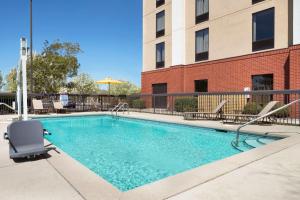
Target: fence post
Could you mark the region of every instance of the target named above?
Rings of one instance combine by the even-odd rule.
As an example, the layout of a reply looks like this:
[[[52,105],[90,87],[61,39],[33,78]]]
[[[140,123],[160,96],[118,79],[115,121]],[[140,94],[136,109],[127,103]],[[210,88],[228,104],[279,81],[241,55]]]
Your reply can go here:
[[[82,95],[82,99],[83,103],[82,106],[83,104],[83,113],[85,110],[85,97],[86,96]]]
[[[174,115],[174,106],[173,95],[171,95],[171,107],[172,115]]]
[[[153,101],[154,113],[156,113],[156,98],[154,93],[153,95]]]

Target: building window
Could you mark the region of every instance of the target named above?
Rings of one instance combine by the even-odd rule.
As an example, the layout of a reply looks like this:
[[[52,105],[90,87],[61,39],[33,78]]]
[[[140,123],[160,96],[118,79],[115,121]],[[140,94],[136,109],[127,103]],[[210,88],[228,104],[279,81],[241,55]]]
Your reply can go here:
[[[152,100],[153,104],[153,108],[167,108],[167,95],[163,96],[154,96]],[[153,84],[152,87],[152,92],[154,95],[157,94],[167,94],[167,83],[161,83],[157,84]]]
[[[206,21],[209,19],[209,0],[196,0],[196,24]]]
[[[165,0],[156,0],[156,7],[159,7],[165,4]]]
[[[262,50],[274,48],[274,8],[273,8],[262,11],[253,14],[253,41],[252,45],[253,51],[257,51]]]
[[[165,35],[165,11],[163,11],[156,14],[156,37],[160,37]]]
[[[164,42],[162,43],[156,44],[156,68],[163,68],[165,65],[165,44]]]
[[[273,74],[264,74],[262,75],[253,75],[252,78],[252,89],[255,90],[273,90]],[[256,95],[253,97],[253,101],[254,101],[262,106],[266,105],[269,102],[273,100],[273,95],[269,94],[258,94],[260,95]]]
[[[255,4],[263,1],[265,0],[252,0],[252,4]]]
[[[194,82],[195,88],[195,92],[199,92],[203,93],[208,92],[208,81],[207,79],[205,80],[195,80]]]
[[[253,75],[252,78],[252,89],[255,90],[273,90],[273,74],[265,74],[263,75]]]
[[[209,29],[205,29],[196,32],[196,47],[195,52],[196,50],[195,58],[196,62],[199,61],[207,60],[209,56]]]

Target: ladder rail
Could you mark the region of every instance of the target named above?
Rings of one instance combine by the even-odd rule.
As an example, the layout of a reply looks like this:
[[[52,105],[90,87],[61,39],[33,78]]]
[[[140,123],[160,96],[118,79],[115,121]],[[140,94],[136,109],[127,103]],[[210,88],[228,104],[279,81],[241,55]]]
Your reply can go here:
[[[122,103],[119,107],[115,112],[116,112],[116,117],[117,115],[117,113],[123,108],[124,109],[126,105],[128,110],[129,107],[128,103]],[[123,111],[124,113],[124,110]]]
[[[264,115],[254,119],[246,123],[241,125],[237,128],[237,132],[235,141],[235,145],[237,146],[239,145],[240,131],[243,128],[259,120],[269,116],[279,111],[289,107],[292,105],[300,102],[300,99],[296,100],[279,108],[269,112],[268,113]]]
[[[111,111],[112,112],[113,112],[118,109],[118,107],[123,103],[117,103],[119,104],[115,106]]]

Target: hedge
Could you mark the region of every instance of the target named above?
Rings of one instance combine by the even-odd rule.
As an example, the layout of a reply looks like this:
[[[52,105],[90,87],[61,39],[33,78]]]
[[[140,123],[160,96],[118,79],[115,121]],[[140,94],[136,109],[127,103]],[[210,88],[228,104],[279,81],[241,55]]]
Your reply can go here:
[[[132,108],[141,109],[142,109],[146,108],[145,103],[145,101],[141,99],[135,99],[137,100],[133,100],[132,103]]]
[[[246,104],[243,110],[242,114],[252,115],[256,115],[264,108],[259,104],[258,104],[255,102],[250,102]]]
[[[179,98],[175,100],[175,111],[178,112],[194,112],[198,110],[198,99],[195,97],[185,97],[183,98]]]
[[[272,116],[274,116],[278,118],[285,118],[289,116],[289,110],[290,109],[287,108],[283,109],[273,114]],[[285,105],[286,104],[284,104],[280,102],[281,103],[277,103],[272,110],[275,110]]]
[[[261,105],[256,103],[257,102],[250,102],[244,107],[243,114],[257,115],[267,104],[264,104],[262,107]],[[283,109],[273,114],[272,116],[274,116],[278,118],[284,118],[289,116],[289,112],[288,108]],[[285,104],[281,103],[277,103],[272,110],[275,110],[283,106]]]

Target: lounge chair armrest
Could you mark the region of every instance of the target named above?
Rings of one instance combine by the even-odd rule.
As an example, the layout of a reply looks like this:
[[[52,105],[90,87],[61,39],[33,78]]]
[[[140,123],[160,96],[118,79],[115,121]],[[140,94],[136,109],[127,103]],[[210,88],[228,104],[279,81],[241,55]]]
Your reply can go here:
[[[43,135],[51,135],[53,134],[49,132],[45,129],[43,129]]]
[[[8,134],[6,133],[4,133],[3,137],[5,140],[9,140]]]
[[[45,149],[48,153],[48,151],[52,151],[52,150],[59,154],[61,153],[56,149],[58,148],[51,146],[52,144],[49,145],[47,145],[46,144]]]
[[[48,151],[52,150],[56,151],[56,147],[50,146],[49,145],[47,146],[46,144],[45,149],[49,150]],[[51,145],[52,145],[52,144],[51,143]]]

